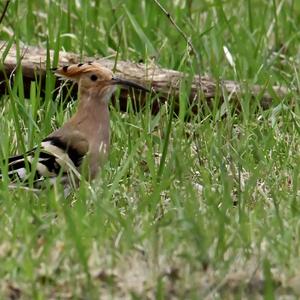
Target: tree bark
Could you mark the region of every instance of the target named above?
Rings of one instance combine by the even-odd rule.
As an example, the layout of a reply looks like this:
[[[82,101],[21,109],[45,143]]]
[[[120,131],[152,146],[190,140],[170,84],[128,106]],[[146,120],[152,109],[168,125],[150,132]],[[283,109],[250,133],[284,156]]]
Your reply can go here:
[[[232,100],[239,101],[242,95],[248,95],[259,100],[262,107],[267,109],[271,104],[275,97],[281,98],[288,95],[288,91],[285,87],[275,86],[261,86],[257,85],[247,86],[246,84],[228,80],[218,80],[203,76],[195,76],[191,79],[189,74],[185,74],[181,72],[162,68],[154,64],[148,64],[134,63],[126,61],[118,61],[115,72],[117,76],[134,81],[150,88],[151,87],[154,94],[156,94],[154,98],[153,110],[157,111],[162,103],[169,99],[169,95],[174,95],[177,105],[179,102],[179,92],[181,83],[185,81],[190,88],[188,102],[196,109],[205,101],[211,102],[215,99],[227,97]],[[22,46],[20,49],[22,71],[25,82],[29,82],[39,77],[44,78],[46,73],[46,64],[47,52],[45,49],[29,46]],[[3,62],[3,68],[8,77],[15,70],[18,62],[17,57],[16,46],[12,45],[6,52],[7,42],[0,41],[0,56]],[[114,60],[104,58],[98,59],[89,57],[85,57],[81,60],[78,54],[60,51],[58,65],[65,65],[82,62],[91,61],[97,61],[109,69],[113,69],[114,65]],[[121,90],[119,102],[121,106],[126,107],[128,99],[126,90]],[[139,105],[144,105],[145,97],[139,98],[140,100]],[[50,50],[50,60],[53,61],[54,51]],[[0,78],[2,81],[4,77],[2,72]],[[3,85],[0,91],[3,91]]]

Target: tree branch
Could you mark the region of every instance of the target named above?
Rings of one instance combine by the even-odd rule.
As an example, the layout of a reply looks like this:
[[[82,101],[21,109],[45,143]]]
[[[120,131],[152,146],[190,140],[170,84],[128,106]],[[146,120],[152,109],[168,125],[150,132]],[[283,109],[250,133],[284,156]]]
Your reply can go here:
[[[280,86],[270,86],[248,85],[229,80],[216,80],[208,77],[195,75],[191,83],[190,94],[187,102],[196,110],[203,105],[204,101],[210,103],[216,99],[226,97],[231,101],[239,102],[241,96],[250,94],[253,98],[257,98],[263,108],[270,107],[274,98],[282,98],[288,95],[288,89]],[[179,102],[180,86],[182,82],[190,82],[190,75],[178,71],[161,68],[156,65],[139,64],[125,61],[117,61],[116,74],[125,79],[131,80],[146,86],[151,87],[155,94],[153,101],[153,108],[154,112],[158,111],[162,103],[169,100],[170,96],[175,96],[176,105],[175,110]],[[22,61],[18,63],[17,58],[16,47],[13,45],[8,52],[3,63],[4,70],[8,77],[14,71],[17,64],[20,63],[22,68],[25,83],[34,80],[40,76],[44,79],[46,72],[46,60],[47,54],[45,49],[27,46],[22,49]],[[59,56],[59,65],[63,65],[81,62],[79,55],[72,53],[60,51]],[[122,88],[119,102],[121,107],[126,108],[128,97],[128,91]],[[116,61],[103,58],[101,59],[95,59],[104,66],[112,70]],[[146,100],[144,96],[140,98],[138,92],[135,97],[131,97],[136,103],[136,99],[140,99],[138,105],[143,106]],[[0,59],[6,52],[5,42],[0,42]],[[5,80],[0,87],[0,92],[4,93],[5,85]],[[96,58],[86,57],[82,61],[90,61]],[[54,51],[50,50],[50,58],[53,59]],[[199,81],[201,85],[201,92],[199,95]],[[0,71],[0,80],[3,80],[3,76]]]

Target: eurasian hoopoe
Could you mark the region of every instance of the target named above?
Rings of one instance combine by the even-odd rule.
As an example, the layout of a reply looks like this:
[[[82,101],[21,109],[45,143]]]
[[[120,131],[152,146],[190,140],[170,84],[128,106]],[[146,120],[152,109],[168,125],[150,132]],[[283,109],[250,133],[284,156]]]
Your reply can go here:
[[[55,69],[55,74],[60,78],[72,80],[78,84],[79,102],[77,112],[60,128],[56,130],[42,141],[41,145],[27,152],[23,155],[15,156],[8,159],[8,175],[12,182],[20,181],[24,183],[28,180],[29,176],[28,171],[34,172],[34,187],[40,187],[42,182],[48,179],[53,182],[58,178],[67,188],[74,183],[73,178],[77,186],[84,164],[88,170],[88,179],[93,179],[98,174],[99,168],[107,158],[110,144],[110,126],[108,102],[117,85],[122,85],[142,90],[148,92],[144,87],[132,82],[114,77],[112,72],[108,69],[95,62],[90,63],[71,65]],[[3,176],[0,172],[0,178]]]

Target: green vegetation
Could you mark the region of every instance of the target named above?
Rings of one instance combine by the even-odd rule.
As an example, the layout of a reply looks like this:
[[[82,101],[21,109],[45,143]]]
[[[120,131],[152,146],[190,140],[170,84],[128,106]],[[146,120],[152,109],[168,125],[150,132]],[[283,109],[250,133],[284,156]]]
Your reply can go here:
[[[148,299],[223,299],[263,297],[270,299],[280,295],[299,297],[300,273],[300,167],[299,140],[300,124],[298,94],[299,84],[300,2],[293,0],[226,0],[183,0],[171,1],[163,0],[163,4],[192,42],[200,58],[201,74],[208,74],[215,78],[232,79],[247,85],[260,84],[264,86],[283,85],[290,90],[289,98],[276,99],[268,110],[261,109],[258,99],[254,99],[247,93],[239,99],[239,114],[229,94],[222,105],[214,98],[212,107],[199,103],[199,113],[185,122],[185,102],[188,96],[188,82],[182,83],[179,117],[171,117],[171,105],[163,105],[158,116],[151,115],[151,96],[142,112],[135,113],[129,104],[126,114],[111,106],[112,143],[110,158],[98,179],[90,186],[85,183],[69,198],[65,200],[59,188],[47,190],[37,195],[29,191],[7,189],[7,181],[0,185],[0,277],[0,298],[21,299],[90,299],[108,298]],[[109,56],[134,61],[154,62],[166,68],[179,70],[194,75],[197,71],[197,60],[190,52],[184,39],[154,2],[149,0],[62,1],[12,0],[0,30],[0,39],[19,44],[21,56],[23,44],[38,45],[50,49],[71,51],[94,57]],[[49,72],[43,98],[39,79],[31,84],[29,99],[25,99],[21,72],[17,69],[12,90],[0,98],[0,158],[27,150],[64,122],[76,107],[76,102],[65,103],[63,94],[53,100],[54,77]],[[224,47],[230,51],[226,58]]]

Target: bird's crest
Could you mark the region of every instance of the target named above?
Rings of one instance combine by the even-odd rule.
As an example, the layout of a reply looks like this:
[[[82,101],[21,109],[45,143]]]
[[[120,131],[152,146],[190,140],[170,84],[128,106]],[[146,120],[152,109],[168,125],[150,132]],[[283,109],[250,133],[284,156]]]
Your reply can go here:
[[[82,63],[67,65],[58,68],[54,68],[52,69],[54,72],[56,76],[66,79],[74,80],[77,81],[80,76],[85,73],[89,73],[92,72],[105,76],[112,76],[112,72],[108,69],[104,67],[100,64],[96,62],[89,62],[85,63]]]

